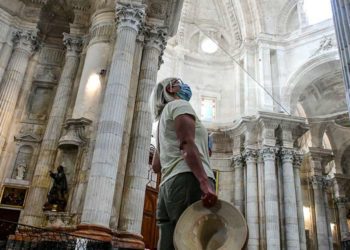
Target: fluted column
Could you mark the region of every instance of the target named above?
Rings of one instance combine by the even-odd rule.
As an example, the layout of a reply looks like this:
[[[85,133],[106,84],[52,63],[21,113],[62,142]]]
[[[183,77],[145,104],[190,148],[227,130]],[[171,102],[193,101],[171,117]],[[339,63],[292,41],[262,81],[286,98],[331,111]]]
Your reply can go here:
[[[24,78],[25,73],[28,65],[29,59],[33,52],[37,49],[38,45],[38,39],[37,41],[36,31],[16,31],[13,35],[14,50],[10,60],[6,71],[0,85],[0,152],[2,152],[6,139],[8,129],[11,123],[16,104],[21,88]]]
[[[259,218],[258,195],[257,171],[257,154],[256,150],[250,149],[246,149],[243,154],[245,158],[246,165],[247,171],[247,184],[246,191],[247,193],[246,198],[247,214],[246,216],[249,232],[247,247],[249,249],[259,249]]]
[[[267,250],[271,250],[280,249],[280,236],[279,215],[279,211],[278,196],[277,187],[278,187],[276,170],[275,161],[276,148],[272,147],[264,147],[261,151],[262,156],[264,161],[264,170],[265,192],[265,201],[266,223],[266,236]]]
[[[244,174],[243,169],[243,164],[242,160],[243,160],[241,155],[240,155],[233,157],[234,171],[234,205],[239,209],[242,214],[244,214],[244,187],[243,178]]]
[[[300,173],[300,169],[302,162],[302,155],[300,154],[295,154],[294,159],[293,171],[294,175],[294,180],[296,199],[297,212],[298,220],[299,236],[300,246],[300,250],[306,250],[306,243],[305,226],[304,219],[303,206],[302,193],[301,186]]]
[[[348,202],[348,198],[344,197],[338,197],[334,199],[337,206],[338,212],[339,221],[340,233],[341,240],[342,240],[347,237],[349,232],[349,228],[347,222],[347,215],[348,211],[346,207],[346,203]]]
[[[123,192],[122,205],[118,230],[140,235],[143,215],[143,208],[147,179],[149,152],[149,148],[151,140],[152,118],[149,108],[149,98],[156,83],[158,70],[161,59],[160,57],[165,47],[166,41],[166,34],[164,29],[157,27],[145,26],[145,42],[141,65],[140,75],[139,80],[136,99],[133,122],[131,133],[131,138]]]
[[[283,186],[284,214],[285,219],[286,241],[287,249],[300,249],[299,233],[298,222],[297,210],[296,197],[294,177],[293,168],[293,157],[294,153],[292,149],[282,149],[280,155],[281,155],[282,165]]]
[[[329,248],[328,237],[328,227],[326,219],[326,215],[323,191],[324,193],[324,178],[321,176],[315,175],[310,178],[314,194],[315,212],[315,216],[316,220],[315,221],[316,225],[317,237],[317,241],[318,249],[321,250],[328,250]]]
[[[31,187],[28,196],[27,203],[23,219],[23,223],[37,226],[41,226],[42,214],[42,206],[46,199],[46,197],[50,183],[49,170],[53,170],[57,149],[58,143],[61,133],[61,129],[63,125],[66,112],[70,99],[70,94],[74,81],[79,64],[79,61],[82,44],[81,38],[64,33],[64,37],[63,42],[67,49],[65,63],[58,85],[52,108],[41,146],[37,164],[35,170]]]
[[[107,84],[101,115],[99,122],[95,146],[83,210],[81,222],[83,224],[94,225],[105,228],[109,228],[117,170],[122,140],[124,123],[127,110],[128,95],[135,49],[136,43],[136,37],[145,15],[144,6],[134,6],[123,4],[118,4],[116,12],[118,26],[117,31],[117,41],[114,50],[109,78]]]
[[[347,101],[349,116],[350,114],[350,17],[350,5],[348,0],[331,0],[332,7],[333,11],[333,19],[335,27],[335,33],[336,33],[339,52],[342,65],[343,73],[345,88],[345,93]]]

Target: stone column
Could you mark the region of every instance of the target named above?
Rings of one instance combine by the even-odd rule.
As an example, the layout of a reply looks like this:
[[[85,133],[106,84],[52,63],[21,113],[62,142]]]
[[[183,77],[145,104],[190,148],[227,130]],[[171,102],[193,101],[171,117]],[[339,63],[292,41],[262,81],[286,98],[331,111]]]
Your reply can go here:
[[[111,38],[115,24],[114,21],[115,15],[112,9],[107,8],[105,9],[96,11],[92,16],[92,22],[89,34],[90,38],[89,43],[87,46],[86,54],[84,64],[82,71],[78,90],[72,115],[72,119],[78,119],[83,117],[93,121],[93,127],[95,127],[99,117],[100,104],[99,104],[103,91],[103,87],[101,83],[101,77],[103,70],[107,71],[109,67],[108,62],[111,57],[110,55],[112,51]]]
[[[344,197],[338,197],[334,199],[337,206],[338,212],[339,225],[340,229],[340,234],[341,240],[348,236],[349,232],[349,228],[347,222],[347,210],[346,205],[348,201],[348,198]]]
[[[244,187],[243,178],[244,174],[243,169],[242,155],[238,155],[233,158],[234,170],[234,205],[235,205],[237,209],[239,209],[242,214],[244,214]]]
[[[317,241],[318,249],[321,250],[329,250],[328,233],[328,227],[331,226],[327,224],[326,215],[325,203],[324,198],[324,185],[325,185],[323,176],[315,175],[310,178],[314,194],[315,212],[315,216],[316,220],[315,221],[316,225],[317,237]]]
[[[115,184],[122,141],[124,123],[127,111],[128,95],[137,35],[145,15],[144,5],[136,5],[118,4],[116,12],[118,26],[117,31],[117,41],[115,45],[110,72],[109,78],[107,83],[101,116],[99,122],[96,141],[85,199],[82,216],[80,230],[89,229],[91,225],[97,226],[97,231],[109,230],[109,225],[111,214]],[[109,231],[105,237],[111,237]]]
[[[12,120],[13,115],[16,105],[24,78],[25,73],[28,65],[29,59],[32,54],[38,47],[38,41],[36,35],[37,31],[20,31],[20,30],[13,33],[14,50],[3,78],[0,87],[0,155],[2,151],[6,140],[7,132]]]
[[[132,125],[130,145],[128,155],[128,159],[124,184],[122,203],[119,225],[120,232],[127,232],[133,234],[140,235],[143,215],[143,207],[145,195],[145,191],[147,182],[149,151],[149,147],[151,142],[152,122],[152,117],[149,108],[149,98],[157,80],[157,74],[161,59],[162,54],[166,44],[166,33],[164,29],[154,26],[145,26],[145,42],[142,59],[138,86],[135,106],[135,110],[129,112],[134,112],[133,125]]]
[[[331,0],[333,12],[333,18],[335,27],[335,31],[337,38],[338,47],[343,70],[343,74],[346,93],[345,93],[348,104],[348,110],[350,116],[350,48],[349,44],[350,38],[350,4],[348,0]]]
[[[321,250],[332,249],[332,244],[329,239],[330,225],[327,219],[325,202],[327,202],[325,199],[325,190],[326,182],[323,176],[323,167],[333,158],[331,157],[332,151],[320,148],[316,148],[310,147],[311,166],[312,170],[312,176],[310,177],[310,181],[312,185],[314,195],[315,211],[315,218],[318,218],[315,220],[316,226],[317,241],[318,249]]]
[[[302,162],[302,155],[300,154],[295,154],[294,159],[293,172],[294,176],[294,180],[296,199],[297,213],[298,219],[299,237],[300,245],[300,249],[302,250],[306,250],[306,244],[305,225],[304,221],[303,204],[302,193],[301,186],[300,173],[300,169]]]
[[[247,167],[247,182],[246,193],[247,191],[246,200],[247,212],[246,216],[249,232],[247,247],[249,249],[254,249],[259,250],[259,218],[258,195],[257,171],[257,154],[256,150],[252,149],[245,149],[244,153],[243,153]]]
[[[292,149],[283,148],[280,153],[282,162],[283,190],[284,211],[286,236],[286,241],[287,249],[300,249],[299,232],[297,210],[296,197],[294,177],[293,168],[293,155],[294,153]]]
[[[79,64],[79,61],[82,44],[81,38],[64,33],[63,43],[67,48],[65,63],[57,88],[55,97],[44,135],[31,187],[29,191],[26,207],[22,222],[29,225],[40,226],[42,222],[42,212],[43,202],[45,202],[51,179],[50,178],[48,172],[54,168],[54,163],[56,156],[58,141],[61,135],[61,131],[64,121],[66,112],[70,99],[70,94],[74,81]]]
[[[12,45],[11,45],[7,42],[6,41],[2,47],[0,54],[0,83],[2,79],[6,68],[8,65],[9,61],[11,57],[11,54],[13,49]]]
[[[278,188],[277,177],[275,162],[275,155],[277,151],[275,147],[269,147],[265,146],[261,151],[262,156],[264,160],[264,170],[265,192],[265,202],[266,222],[266,226],[267,250],[271,250],[280,249],[280,236],[279,213],[278,195],[277,188]]]

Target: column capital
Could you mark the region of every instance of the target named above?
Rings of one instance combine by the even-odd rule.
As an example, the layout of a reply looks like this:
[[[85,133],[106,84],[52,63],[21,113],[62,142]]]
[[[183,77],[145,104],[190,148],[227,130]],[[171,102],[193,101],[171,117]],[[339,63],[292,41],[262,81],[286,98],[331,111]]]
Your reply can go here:
[[[282,148],[279,153],[280,153],[280,156],[283,162],[290,162],[292,163],[294,158],[295,152],[293,149],[283,148]]]
[[[67,50],[67,56],[78,56],[81,51],[82,51],[83,39],[80,37],[72,35],[67,33],[63,33],[64,38],[63,39],[63,44],[66,46]]]
[[[235,155],[237,156],[233,156],[232,161],[232,167],[234,168],[238,168],[243,167],[243,157],[240,155]]]
[[[29,54],[31,54],[39,48],[39,41],[37,35],[37,30],[17,30],[13,32],[13,36],[12,40],[15,46],[15,49],[19,49],[23,50]]]
[[[338,207],[339,206],[344,205],[349,202],[349,198],[343,196],[339,196],[339,197],[334,198],[334,201]]]
[[[134,5],[130,4],[118,3],[116,9],[116,14],[117,24],[118,30],[125,27],[133,29],[134,29],[137,33],[143,24],[145,16],[145,6],[143,5]]]
[[[310,176],[309,179],[310,183],[315,187],[320,187],[318,188],[324,189],[328,187],[330,183],[329,182],[324,176],[318,175],[312,175],[314,176]]]
[[[294,162],[293,167],[299,169],[301,168],[299,167],[301,167],[304,156],[303,154],[299,152],[295,152],[294,157]]]
[[[260,150],[260,154],[261,154],[264,160],[275,160],[276,153],[278,152],[278,148],[276,147],[264,147],[264,148]]]
[[[256,162],[257,160],[258,154],[257,150],[253,149],[245,149],[243,153],[243,157],[245,158],[246,162]]]

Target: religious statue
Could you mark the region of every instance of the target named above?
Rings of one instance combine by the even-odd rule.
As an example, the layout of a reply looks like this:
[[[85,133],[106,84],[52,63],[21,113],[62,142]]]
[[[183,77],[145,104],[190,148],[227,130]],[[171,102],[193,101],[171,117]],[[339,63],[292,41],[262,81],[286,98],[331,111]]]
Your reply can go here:
[[[26,164],[22,163],[21,163],[17,165],[16,168],[17,174],[15,178],[18,180],[23,180],[24,178],[25,173],[27,169],[26,166]]]
[[[53,180],[53,184],[47,196],[48,197],[48,201],[44,206],[44,210],[64,211],[67,201],[66,195],[68,190],[67,183],[66,175],[65,175],[63,166],[61,164],[57,169],[57,173],[52,173],[54,172],[50,171],[49,170],[50,176]]]

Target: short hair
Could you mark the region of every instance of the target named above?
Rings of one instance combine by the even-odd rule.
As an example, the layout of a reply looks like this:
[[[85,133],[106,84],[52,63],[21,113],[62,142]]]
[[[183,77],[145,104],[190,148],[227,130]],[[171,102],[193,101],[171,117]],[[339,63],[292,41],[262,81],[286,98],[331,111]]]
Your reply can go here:
[[[179,78],[171,77],[163,80],[158,83],[154,88],[150,97],[150,107],[152,114],[153,118],[155,121],[159,120],[161,114],[164,108],[167,103],[174,100],[175,98],[166,91],[166,86],[174,80],[176,80]]]

